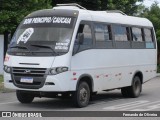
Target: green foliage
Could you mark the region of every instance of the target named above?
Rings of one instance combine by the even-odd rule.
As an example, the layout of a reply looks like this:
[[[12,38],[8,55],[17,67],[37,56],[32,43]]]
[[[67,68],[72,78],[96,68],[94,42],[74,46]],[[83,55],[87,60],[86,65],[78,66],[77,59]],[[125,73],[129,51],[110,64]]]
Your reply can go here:
[[[160,73],[160,65],[157,65],[157,73]]]
[[[0,75],[0,85],[3,81],[3,77],[4,76]]]
[[[52,0],[52,4],[53,6],[57,4],[58,2],[58,4],[65,3],[77,3],[90,10],[113,10],[117,9],[115,10],[120,10],[129,15],[134,15],[132,14],[137,13],[138,7],[138,5],[136,5],[136,2],[141,2],[144,0]]]
[[[158,57],[157,61],[159,65],[157,67],[157,71],[160,72],[160,7],[159,7],[157,2],[153,3],[155,4],[152,4],[150,9],[148,8],[143,7],[143,10],[142,8],[140,16],[147,18],[153,23],[155,30],[157,39],[158,53]]]
[[[77,3],[91,10],[120,10],[129,15],[133,15],[133,14],[137,13],[138,9],[139,6],[135,3],[137,2],[141,2],[144,0],[0,0],[0,33],[9,32],[7,31],[14,32],[17,26],[24,17],[33,11],[41,9],[50,8],[51,8],[51,5],[54,6],[58,3]]]
[[[146,8],[144,9],[142,14],[140,15],[143,17],[145,17],[149,19],[153,24],[155,29],[158,42],[158,45],[160,45],[160,6],[159,8],[158,3],[155,2],[154,5],[153,3],[150,9],[148,8]]]
[[[0,33],[8,32],[8,31],[12,32],[10,31],[15,31],[15,30],[17,26],[24,17],[33,11],[41,9],[50,8],[51,6],[51,0],[0,0]]]
[[[144,0],[107,0],[109,1],[108,8],[106,6],[106,9],[114,9],[121,10],[122,11],[128,15],[132,15],[136,13],[137,13],[138,8],[138,4],[137,6],[136,2],[141,2]],[[106,0],[102,0],[100,1],[104,1]]]
[[[0,76],[0,92],[4,89],[4,85],[2,84],[3,80],[3,76],[1,74]]]

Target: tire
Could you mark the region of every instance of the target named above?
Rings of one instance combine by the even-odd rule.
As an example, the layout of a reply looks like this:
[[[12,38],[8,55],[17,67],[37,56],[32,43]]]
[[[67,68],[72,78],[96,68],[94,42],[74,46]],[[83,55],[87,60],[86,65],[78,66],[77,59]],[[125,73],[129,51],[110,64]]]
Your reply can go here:
[[[77,90],[74,94],[73,99],[75,106],[80,108],[85,107],[88,105],[90,98],[90,89],[87,83],[85,82],[80,82],[79,86],[78,86]]]
[[[17,98],[19,102],[24,103],[31,103],[33,101],[34,97],[34,95],[28,93],[23,91],[17,90],[16,93]]]
[[[122,88],[121,91],[121,92],[124,97],[128,97],[135,98],[139,96],[142,90],[142,84],[139,76],[135,76],[133,79],[133,81],[132,86]]]
[[[128,96],[129,98],[128,88],[130,87],[126,87],[121,89],[122,96],[127,98]]]

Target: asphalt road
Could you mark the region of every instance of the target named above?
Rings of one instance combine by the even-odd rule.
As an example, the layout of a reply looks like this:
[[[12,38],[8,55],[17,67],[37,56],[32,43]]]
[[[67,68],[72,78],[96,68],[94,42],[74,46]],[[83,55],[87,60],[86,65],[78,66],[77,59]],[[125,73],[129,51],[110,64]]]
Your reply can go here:
[[[61,99],[55,98],[57,99],[45,98],[35,98],[33,102],[30,104],[22,104],[17,101],[15,92],[7,93],[0,93],[0,111],[160,111],[160,77],[156,77],[143,85],[143,89],[141,94],[140,97],[136,98],[123,98],[121,94],[120,90],[116,90],[108,92],[102,92],[97,95],[93,97],[93,99],[88,106],[89,107],[81,108],[74,108],[70,99]]]

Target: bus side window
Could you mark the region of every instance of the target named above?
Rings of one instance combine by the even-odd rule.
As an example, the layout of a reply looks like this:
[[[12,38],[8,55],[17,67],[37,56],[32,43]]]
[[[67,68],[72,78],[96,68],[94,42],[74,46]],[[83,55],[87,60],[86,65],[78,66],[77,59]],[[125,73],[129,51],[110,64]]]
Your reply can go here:
[[[133,27],[131,28],[132,42],[132,49],[145,49],[146,48],[145,45],[144,36],[144,32],[142,28],[138,27]]]
[[[132,30],[132,40],[136,42],[143,42],[143,39],[142,32],[141,28],[139,28],[133,27]]]
[[[113,26],[115,37],[115,41],[128,41],[127,31],[127,27],[124,27],[120,25],[115,25]]]
[[[87,24],[80,24],[79,28],[78,29],[77,36],[76,34],[76,39],[74,45],[74,52],[77,51],[78,52],[79,51],[80,51],[91,48],[93,43],[92,33],[91,28],[91,26]],[[83,43],[79,45],[78,38],[77,38],[79,33],[83,33],[84,37]],[[78,49],[78,51],[76,50]]]
[[[113,25],[114,38],[115,42],[115,47],[118,49],[130,49],[131,47],[130,38],[130,34],[129,27],[128,26],[118,25]]]
[[[153,38],[152,29],[144,28],[144,36],[147,50],[149,48],[154,48],[155,47]]]
[[[151,29],[144,28],[144,34],[146,43],[147,42],[153,42],[152,31]]]
[[[109,49],[113,48],[112,33],[111,29],[111,25],[102,23],[94,23],[94,31],[96,42],[96,48],[99,49]]]
[[[92,38],[91,29],[90,25],[82,24],[80,24],[76,37],[77,40],[78,33],[83,33],[84,35],[84,40],[82,45],[91,45],[92,43]]]

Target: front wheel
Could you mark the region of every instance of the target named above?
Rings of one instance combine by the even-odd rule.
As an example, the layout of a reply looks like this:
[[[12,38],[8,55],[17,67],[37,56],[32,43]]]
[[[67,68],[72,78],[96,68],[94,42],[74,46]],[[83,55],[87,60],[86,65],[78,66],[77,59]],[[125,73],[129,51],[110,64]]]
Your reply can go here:
[[[133,81],[132,86],[122,88],[121,91],[122,95],[125,97],[130,97],[135,98],[139,96],[141,92],[142,88],[142,84],[140,78],[141,77],[135,76],[133,79]]]
[[[28,93],[23,91],[17,90],[16,93],[17,98],[19,102],[24,103],[31,103],[33,101],[34,97],[34,95]]]
[[[81,107],[79,108],[86,107],[88,105],[90,97],[90,89],[87,83],[85,82],[80,82],[80,83],[76,92],[75,92],[73,97],[74,103],[76,106],[77,107]]]

